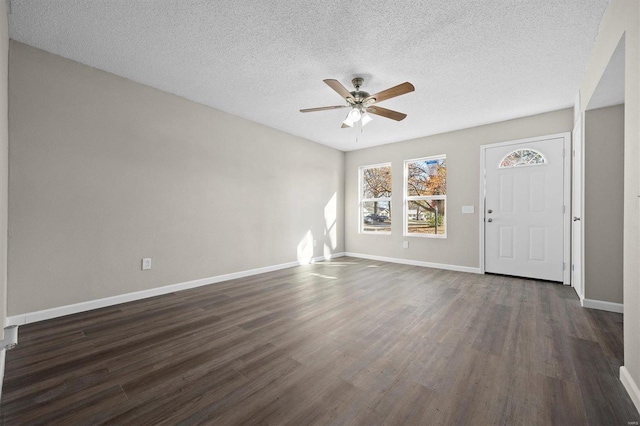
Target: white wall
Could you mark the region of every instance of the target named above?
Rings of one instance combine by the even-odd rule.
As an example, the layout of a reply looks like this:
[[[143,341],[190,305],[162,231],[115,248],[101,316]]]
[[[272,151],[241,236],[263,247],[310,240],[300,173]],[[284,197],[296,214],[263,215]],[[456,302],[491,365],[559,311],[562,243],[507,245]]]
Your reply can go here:
[[[625,36],[625,103],[624,126],[624,260],[624,364],[629,380],[635,383],[637,393],[635,397],[636,406],[640,409],[640,391],[637,390],[640,385],[640,261],[640,216],[639,212],[640,194],[640,4],[637,0],[612,0],[603,18],[580,91],[581,97],[581,110],[584,111],[594,93],[610,59],[622,37]],[[627,390],[632,389],[632,385],[627,385]]]
[[[624,105],[619,105],[587,111],[585,115],[584,177],[585,181],[585,211],[583,219],[584,230],[585,274],[584,279],[585,299],[596,300],[623,304],[623,245],[624,161]]]
[[[480,150],[481,145],[570,131],[572,127],[572,111],[568,109],[558,111],[397,143],[346,153],[345,174],[345,244],[347,252],[413,261],[426,262],[463,267],[479,268],[479,216],[481,207],[479,194]],[[447,154],[447,239],[416,237],[403,237],[402,222],[403,182],[403,160],[440,154]],[[377,163],[392,162],[392,204],[394,212],[391,235],[358,234],[358,167]],[[462,205],[474,205],[475,214],[461,214]],[[401,243],[405,240],[409,240],[409,248],[404,250]]]
[[[10,230],[8,304],[9,316],[193,280],[300,260],[343,251],[343,153],[112,75],[16,42],[11,42],[9,113],[10,142],[9,219]],[[142,257],[153,257],[153,270],[141,272]]]

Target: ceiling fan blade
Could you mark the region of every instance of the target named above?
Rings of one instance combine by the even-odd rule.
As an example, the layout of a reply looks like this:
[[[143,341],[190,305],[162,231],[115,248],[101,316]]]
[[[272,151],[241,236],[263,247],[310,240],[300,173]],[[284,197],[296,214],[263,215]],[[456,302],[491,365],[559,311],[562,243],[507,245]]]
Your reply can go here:
[[[307,113],[305,112],[310,112],[328,110],[339,109],[344,108],[349,106],[347,105],[342,105],[338,106],[334,106],[320,107],[315,108],[301,109],[300,112]]]
[[[341,96],[351,103],[356,103],[355,99],[347,89],[338,81],[334,79],[325,79],[324,82]]]
[[[373,114],[399,121],[403,120],[407,116],[406,114],[391,110],[377,106],[372,106],[367,108],[367,112]]]
[[[353,126],[347,126],[347,125],[343,123],[341,126],[341,128],[350,128]]]
[[[415,87],[409,82],[406,82],[399,85],[393,87],[372,95],[365,99],[365,102],[373,100],[376,103],[414,91]]]

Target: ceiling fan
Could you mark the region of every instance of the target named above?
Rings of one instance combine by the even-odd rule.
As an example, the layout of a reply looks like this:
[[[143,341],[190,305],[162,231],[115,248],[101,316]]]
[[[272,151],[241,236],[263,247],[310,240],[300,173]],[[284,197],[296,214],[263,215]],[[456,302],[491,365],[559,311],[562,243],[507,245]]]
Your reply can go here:
[[[403,120],[406,116],[406,114],[380,107],[375,104],[394,97],[409,93],[415,90],[414,86],[408,82],[404,83],[371,95],[367,92],[359,90],[364,82],[364,78],[356,77],[351,80],[355,90],[350,92],[338,81],[334,79],[325,79],[324,82],[346,100],[347,104],[343,105],[303,109],[299,110],[303,113],[344,108],[352,108],[343,122],[342,128],[351,127],[358,122],[362,126],[369,123],[373,118],[368,114],[373,114],[399,121]]]

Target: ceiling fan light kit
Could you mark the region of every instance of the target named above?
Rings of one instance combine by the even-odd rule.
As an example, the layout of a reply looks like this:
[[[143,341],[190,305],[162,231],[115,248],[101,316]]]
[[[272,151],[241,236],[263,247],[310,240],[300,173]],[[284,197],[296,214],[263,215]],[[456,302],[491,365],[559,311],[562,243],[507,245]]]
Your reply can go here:
[[[406,114],[391,110],[379,107],[380,106],[372,107],[376,103],[414,91],[415,89],[411,83],[407,82],[401,84],[372,95],[367,92],[359,90],[364,82],[363,78],[357,77],[351,80],[355,90],[350,92],[338,81],[334,79],[325,79],[324,82],[346,100],[346,105],[342,105],[304,109],[299,110],[303,113],[344,108],[351,108],[342,124],[342,128],[353,127],[357,122],[362,127],[373,120],[370,114],[374,114],[395,120],[400,121],[406,118]]]
[[[343,124],[344,124],[349,127],[353,127],[354,123],[359,122],[357,121],[361,120],[362,114],[359,108],[355,107],[347,114],[347,116],[343,122]]]
[[[365,111],[363,115],[362,113],[361,122],[363,126],[364,126],[373,120],[373,118]]]

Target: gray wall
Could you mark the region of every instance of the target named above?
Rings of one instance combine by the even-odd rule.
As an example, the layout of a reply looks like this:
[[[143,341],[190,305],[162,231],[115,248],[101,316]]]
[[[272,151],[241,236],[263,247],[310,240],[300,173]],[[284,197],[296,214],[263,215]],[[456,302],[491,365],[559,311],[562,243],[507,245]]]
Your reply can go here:
[[[635,385],[640,387],[640,261],[640,205],[638,196],[640,192],[640,24],[640,2],[628,0],[612,0],[600,25],[599,31],[580,90],[581,100],[581,111],[585,111],[599,83],[605,69],[621,38],[625,36],[625,102],[624,125],[624,231],[623,243],[624,317],[624,365]]]
[[[584,227],[585,275],[584,280],[585,298],[616,303],[623,303],[623,225],[624,177],[624,104],[588,111],[585,115],[585,140],[584,155],[585,167],[584,174],[585,184]]]
[[[4,327],[6,318],[7,306],[7,233],[8,195],[8,64],[9,44],[7,14],[5,2],[0,2],[0,339],[4,338]]]
[[[480,145],[570,131],[572,127],[572,111],[567,109],[559,111],[482,126],[448,133],[346,153],[345,174],[345,244],[348,252],[414,261],[430,262],[448,265],[479,268],[479,217],[480,201],[479,197]],[[415,237],[403,237],[401,210],[403,199],[403,160],[440,154],[447,154],[447,239]],[[391,235],[358,234],[358,167],[383,162],[392,162],[392,208],[395,212]],[[475,214],[461,214],[462,205],[475,205]],[[404,250],[401,243],[405,240],[409,241],[409,248]]]
[[[109,74],[19,43],[11,42],[9,127],[10,131],[9,225],[10,229],[8,304],[9,316],[198,279],[285,263],[344,250],[342,213],[344,162],[343,153]],[[142,257],[153,257],[153,270],[141,271]]]

